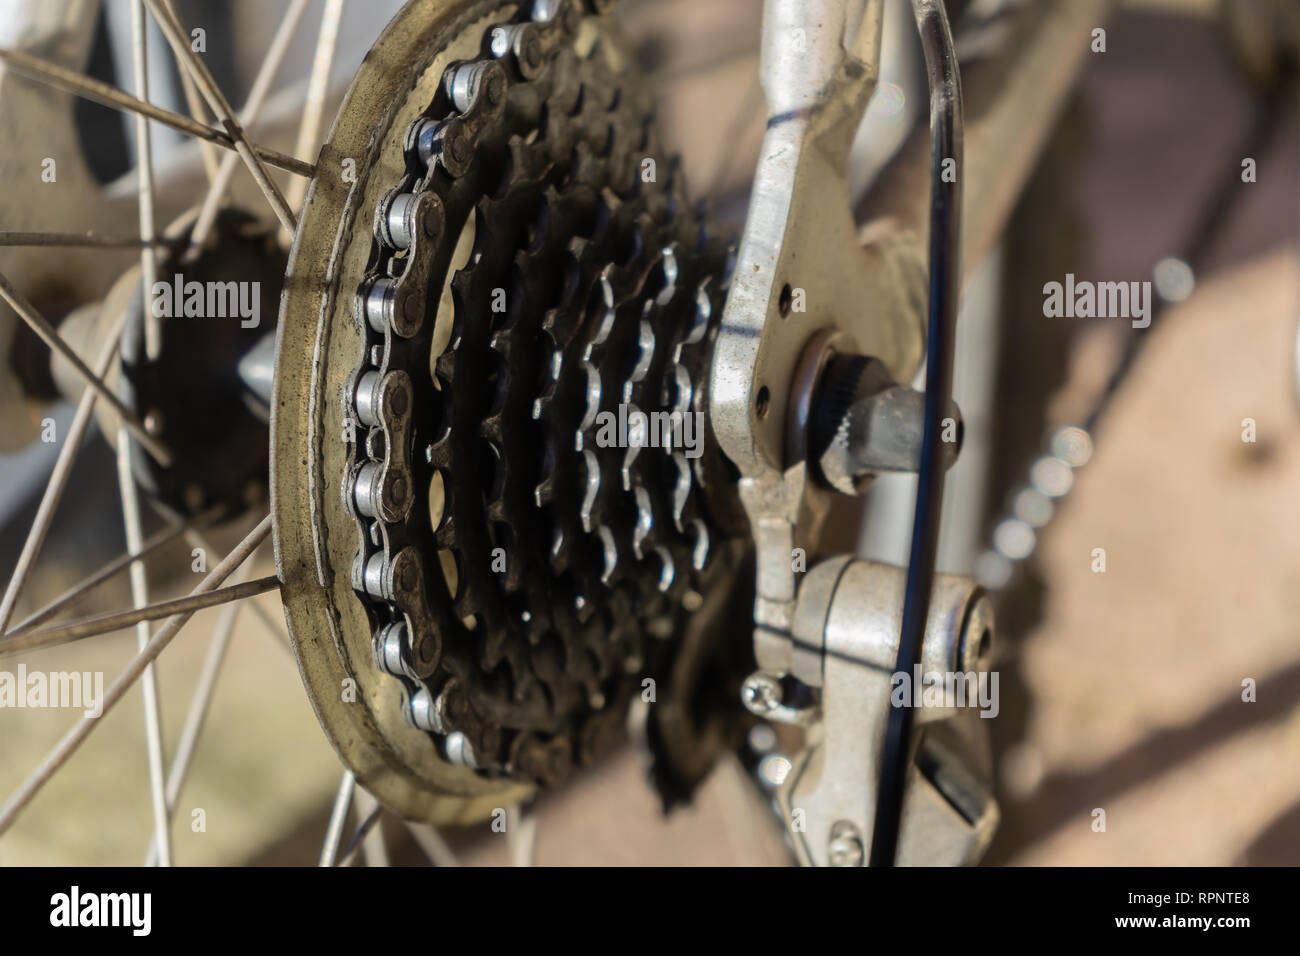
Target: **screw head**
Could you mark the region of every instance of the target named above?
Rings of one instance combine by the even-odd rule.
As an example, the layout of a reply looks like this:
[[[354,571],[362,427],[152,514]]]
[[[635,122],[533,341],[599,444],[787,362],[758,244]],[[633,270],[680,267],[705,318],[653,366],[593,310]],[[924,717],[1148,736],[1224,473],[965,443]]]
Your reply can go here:
[[[865,850],[857,827],[849,821],[838,821],[832,828],[828,845],[828,864],[834,867],[862,867],[865,857]]]
[[[741,689],[741,699],[748,710],[761,715],[769,713],[781,705],[783,696],[779,681],[770,675],[761,673],[754,673],[745,679]]]

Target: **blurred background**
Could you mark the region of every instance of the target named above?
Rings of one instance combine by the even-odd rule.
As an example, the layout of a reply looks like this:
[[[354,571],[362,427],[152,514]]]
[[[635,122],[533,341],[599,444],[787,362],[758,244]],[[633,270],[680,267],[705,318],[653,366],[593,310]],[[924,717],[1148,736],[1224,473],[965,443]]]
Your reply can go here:
[[[997,597],[1001,713],[992,723],[1003,821],[987,864],[1300,864],[1300,405],[1297,401],[1297,325],[1300,315],[1300,121],[1294,65],[1300,30],[1295,3],[1149,0],[1119,5],[1106,24],[1106,52],[1092,52],[1001,244],[966,284],[955,391],[968,429],[961,459],[950,474],[940,569],[978,575]],[[288,649],[276,596],[262,596],[262,615],[243,609],[177,818],[175,856],[181,864],[314,862],[340,769],[313,716]],[[722,227],[739,233],[766,119],[756,68],[762,0],[623,0],[619,14],[657,96],[663,133],[682,156],[688,185]],[[693,805],[663,819],[633,748],[538,802],[538,862],[545,864],[775,864],[789,862],[762,790],[736,760],[720,765]],[[139,694],[115,711],[0,843],[0,864],[139,863],[148,844],[150,819]],[[20,175],[58,139],[87,158],[81,176],[99,222],[135,223],[132,125],[122,116],[0,73],[0,130],[7,132],[0,182]],[[59,446],[37,441],[31,422],[49,414],[65,429],[72,410],[51,391],[37,413],[15,396],[40,390],[29,372],[39,352],[5,313],[0,398],[0,580],[8,580]],[[16,617],[19,621],[125,550],[112,449],[91,434]],[[881,82],[855,146],[852,182],[862,194],[924,119],[927,97],[908,3],[888,0]],[[232,103],[241,103],[286,5],[283,1],[181,2],[181,20],[207,28],[207,62]],[[21,276],[47,315],[101,293],[135,254],[96,252],[93,266],[64,251],[0,249],[0,271]],[[68,3],[67,21],[49,34],[96,76],[129,88],[129,10],[124,0]],[[1157,319],[1143,331],[1122,320],[1043,317],[1043,285],[1071,274],[1096,281],[1154,281]],[[903,561],[911,521],[908,481],[879,481],[863,508],[848,508],[824,547]],[[0,710],[0,792],[11,793],[72,722],[66,711]],[[261,143],[290,149],[311,62],[321,5],[312,4],[254,134]],[[221,611],[203,611],[162,658],[158,670],[169,753]],[[329,89],[335,102],[398,1],[347,2]],[[203,179],[195,144],[155,129],[163,223],[191,202]],[[1019,3],[950,3],[964,69],[998,46]],[[1059,428],[1087,424],[1092,453],[1068,487],[1044,496],[1032,469]],[[120,670],[135,651],[132,632],[20,658],[31,669]],[[176,540],[148,563],[156,599],[189,591],[191,543]],[[443,833],[462,862],[505,862],[504,844],[487,827]],[[183,113],[181,88],[162,37],[152,38],[152,98]],[[77,604],[76,616],[128,606],[126,583],[118,577]],[[392,863],[424,860],[401,827],[386,819],[381,832]],[[42,228],[8,192],[0,202],[4,230]],[[34,95],[73,117],[65,129],[29,119]],[[0,3],[5,45],[21,40],[21,2]],[[234,193],[256,209],[252,181],[240,169]],[[213,536],[220,551],[248,530],[233,526]],[[206,810],[206,833],[185,826],[193,807]],[[755,749],[778,757],[779,743],[758,734]],[[1093,809],[1106,809],[1107,832],[1093,832]],[[1094,572],[1095,548],[1106,549],[1106,572]],[[1245,679],[1256,682],[1255,702],[1241,699]],[[1255,442],[1242,441],[1245,418],[1255,421]],[[1255,181],[1242,182],[1245,158],[1254,159]]]

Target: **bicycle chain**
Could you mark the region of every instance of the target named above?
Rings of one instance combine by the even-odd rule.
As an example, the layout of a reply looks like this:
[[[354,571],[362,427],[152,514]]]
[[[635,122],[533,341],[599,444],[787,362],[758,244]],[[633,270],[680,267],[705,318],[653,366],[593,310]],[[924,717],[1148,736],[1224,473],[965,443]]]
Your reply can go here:
[[[712,345],[722,309],[729,255],[686,207],[676,170],[663,159],[643,90],[619,83],[598,45],[583,56],[574,49],[583,14],[575,0],[533,5],[545,19],[518,19],[487,30],[480,59],[451,65],[438,94],[406,135],[406,173],[377,205],[372,252],[354,309],[363,345],[343,398],[350,465],[342,489],[360,536],[352,583],[372,616],[376,665],[399,680],[407,722],[432,734],[446,760],[491,772],[551,784],[594,755],[620,727],[625,707],[646,676],[670,685],[674,638],[711,588],[732,586],[749,542],[730,473],[709,433],[697,436],[704,454],[689,459],[684,448],[603,447],[594,428],[602,410],[703,412]],[[445,284],[453,304],[447,346],[435,357],[433,347]],[[446,282],[466,222],[475,224],[470,259]],[[646,160],[666,175],[663,183],[639,175]],[[593,14],[612,4],[587,0]]]

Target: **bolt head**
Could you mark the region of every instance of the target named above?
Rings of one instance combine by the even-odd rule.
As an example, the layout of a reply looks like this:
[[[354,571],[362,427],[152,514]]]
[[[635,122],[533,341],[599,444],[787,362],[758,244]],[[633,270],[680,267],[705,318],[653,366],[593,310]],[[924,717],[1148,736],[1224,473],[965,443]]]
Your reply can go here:
[[[741,691],[742,702],[752,712],[763,714],[770,712],[780,706],[783,696],[779,682],[769,675],[757,673],[751,675],[744,681]]]
[[[865,859],[865,850],[858,828],[850,821],[842,820],[835,823],[831,829],[828,847],[828,864],[834,867],[861,867]]]
[[[858,840],[851,838],[841,838],[830,841],[829,849],[829,862],[832,867],[857,867],[862,865],[864,854],[862,845]]]

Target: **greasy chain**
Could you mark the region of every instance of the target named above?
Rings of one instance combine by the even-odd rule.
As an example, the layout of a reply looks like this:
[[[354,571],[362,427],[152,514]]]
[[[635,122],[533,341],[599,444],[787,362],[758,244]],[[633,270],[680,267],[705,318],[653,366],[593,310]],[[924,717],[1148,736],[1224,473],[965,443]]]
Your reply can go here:
[[[343,397],[349,465],[341,490],[359,533],[352,583],[372,617],[375,664],[399,682],[406,721],[432,734],[446,760],[543,784],[559,780],[618,734],[628,702],[650,676],[664,695],[685,681],[677,664],[679,637],[711,589],[733,587],[749,541],[729,473],[710,435],[701,436],[702,456],[689,458],[681,447],[601,447],[593,427],[599,410],[703,412],[710,357],[725,294],[728,250],[704,232],[656,138],[648,96],[597,43],[578,53],[584,14],[576,0],[536,6],[548,19],[516,19],[487,29],[480,58],[451,64],[434,99],[405,136],[405,173],[375,209],[373,250],[354,307],[362,345]]]

